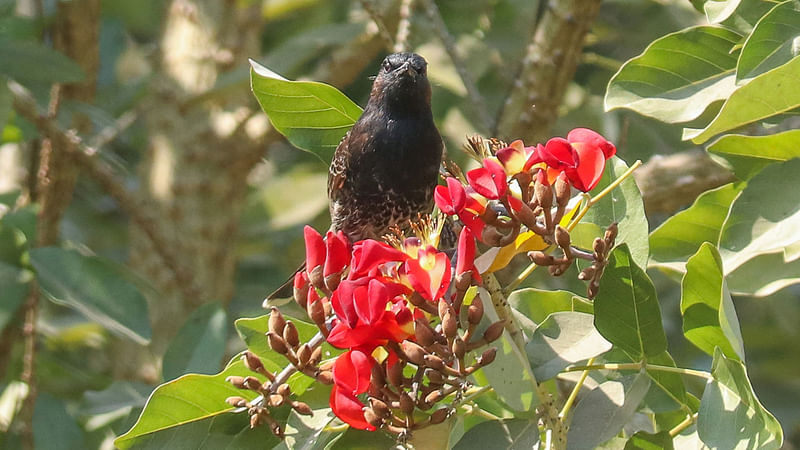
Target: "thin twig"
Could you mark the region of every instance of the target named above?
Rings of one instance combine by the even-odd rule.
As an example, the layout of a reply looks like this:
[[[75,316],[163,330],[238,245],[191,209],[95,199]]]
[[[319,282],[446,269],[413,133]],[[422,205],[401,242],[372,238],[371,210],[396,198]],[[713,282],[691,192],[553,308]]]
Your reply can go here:
[[[97,150],[84,144],[80,138],[72,132],[62,130],[55,121],[41,114],[30,92],[24,87],[13,81],[9,81],[8,86],[13,96],[13,106],[16,112],[34,124],[43,135],[59,143],[58,148],[73,155],[75,159],[90,175],[119,205],[143,231],[151,241],[156,252],[163,260],[167,268],[172,271],[187,298],[195,298],[202,297],[202,292],[195,284],[188,270],[182,266],[180,261],[169,252],[168,239],[155,224],[156,222],[148,206],[131,195],[123,185],[119,183],[112,169],[96,157]]]
[[[133,124],[139,116],[136,112],[131,110],[124,113],[112,124],[102,129],[89,141],[88,146],[90,148],[101,148],[107,145],[113,141]]]
[[[409,50],[409,45],[408,41],[410,33],[410,16],[414,0],[402,0],[399,11],[399,17],[400,15],[394,46],[394,52],[405,52]]]
[[[394,39],[389,31],[385,22],[377,10],[373,0],[361,0],[360,3],[378,29],[380,36],[384,42],[387,49],[391,51],[395,48]]]
[[[453,37],[449,32],[437,6],[434,0],[423,0],[425,10],[432,24],[444,46],[463,84],[467,91],[468,98],[480,122],[479,127],[486,131],[491,130],[493,122],[488,113],[488,108],[483,98],[478,91],[475,81],[458,54],[455,41]]]

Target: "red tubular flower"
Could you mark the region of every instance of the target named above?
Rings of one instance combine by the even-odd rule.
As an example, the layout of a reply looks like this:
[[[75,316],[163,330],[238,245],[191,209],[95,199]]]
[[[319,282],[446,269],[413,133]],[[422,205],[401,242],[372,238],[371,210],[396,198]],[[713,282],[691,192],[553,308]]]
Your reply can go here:
[[[451,269],[448,257],[445,253],[439,252],[432,246],[428,246],[419,250],[417,259],[408,259],[405,264],[405,269],[412,287],[424,298],[431,301],[435,301],[442,296],[449,286],[451,275]]]
[[[503,167],[507,175],[511,176],[529,169],[528,161],[536,150],[536,147],[524,147],[523,141],[519,140],[515,140],[507,147],[497,151],[496,155],[500,163]]]
[[[616,149],[614,145],[598,133],[590,129],[582,128],[576,128],[569,132],[567,139],[574,147],[580,151],[581,146],[586,146],[599,149],[604,155],[605,159],[608,159],[615,155]]]
[[[372,325],[379,322],[383,317],[386,312],[386,306],[390,299],[389,295],[389,291],[383,283],[375,279],[370,279],[368,286],[361,286],[354,291],[353,302],[359,318],[367,325]]]
[[[472,276],[478,283],[482,282],[479,271],[476,268],[474,264],[476,249],[475,239],[471,232],[464,226],[461,231],[459,236],[457,250],[456,275],[459,275],[469,270],[472,270]]]
[[[353,428],[370,431],[374,431],[376,428],[368,423],[365,419],[363,409],[365,406],[358,398],[353,395],[349,394],[343,389],[334,384],[331,392],[330,401],[330,405],[335,415]]]
[[[604,155],[598,147],[579,146],[577,150],[580,160],[580,164],[574,168],[567,168],[564,172],[572,185],[577,189],[583,192],[587,192],[591,190],[595,187],[602,177],[605,165]]]
[[[545,163],[551,168],[561,170],[577,167],[579,163],[579,157],[576,151],[569,142],[563,138],[558,137],[549,139],[545,146],[539,146],[539,152],[540,156]]]
[[[402,252],[382,242],[369,239],[357,242],[353,247],[352,257],[348,279],[352,280],[360,278],[371,274],[376,275],[379,273],[378,266],[387,262],[398,261],[402,261],[406,259],[406,255]]]
[[[451,177],[446,178],[447,186],[437,185],[434,193],[434,197],[436,204],[442,212],[448,215],[458,214],[463,209],[466,202],[466,195],[463,187],[460,181]]]
[[[334,383],[348,394],[357,395],[366,392],[369,387],[372,367],[375,363],[374,359],[367,353],[359,349],[353,349],[342,354],[336,359],[332,370]]]
[[[324,264],[326,255],[326,246],[319,232],[307,225],[304,228],[304,236],[306,251],[306,269],[310,274],[315,268]]]
[[[506,175],[502,165],[493,159],[488,158],[483,161],[483,167],[471,170],[466,175],[470,185],[480,194],[489,199],[498,199],[506,194],[508,187],[506,179]]]
[[[343,271],[347,265],[351,257],[349,249],[349,241],[342,231],[335,233],[328,231],[325,238],[326,256],[323,273],[324,277]]]

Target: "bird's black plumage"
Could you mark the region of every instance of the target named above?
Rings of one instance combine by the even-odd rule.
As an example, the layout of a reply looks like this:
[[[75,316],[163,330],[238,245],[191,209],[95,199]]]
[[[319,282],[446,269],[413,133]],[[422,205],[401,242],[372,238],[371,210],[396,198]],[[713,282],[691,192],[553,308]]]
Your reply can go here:
[[[369,100],[362,115],[337,147],[329,170],[328,189],[332,227],[343,232],[353,241],[369,238],[378,239],[388,232],[390,225],[402,225],[420,213],[429,213],[432,207],[432,198],[443,150],[442,139],[434,123],[431,108],[431,88],[427,76],[427,62],[415,53],[396,53],[386,57],[373,84]]]

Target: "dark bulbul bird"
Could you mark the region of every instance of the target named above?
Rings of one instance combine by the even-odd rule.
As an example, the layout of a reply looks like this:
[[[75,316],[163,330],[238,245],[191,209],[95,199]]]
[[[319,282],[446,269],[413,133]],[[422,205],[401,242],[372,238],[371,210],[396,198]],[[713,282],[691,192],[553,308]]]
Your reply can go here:
[[[342,230],[352,242],[364,239],[380,239],[394,224],[403,227],[409,220],[432,210],[433,196],[443,151],[442,139],[434,123],[431,108],[431,88],[427,76],[427,61],[416,53],[396,53],[385,57],[374,81],[368,102],[361,116],[336,148],[329,170],[328,185],[329,206],[333,230]],[[291,281],[270,295],[268,299],[291,296]]]

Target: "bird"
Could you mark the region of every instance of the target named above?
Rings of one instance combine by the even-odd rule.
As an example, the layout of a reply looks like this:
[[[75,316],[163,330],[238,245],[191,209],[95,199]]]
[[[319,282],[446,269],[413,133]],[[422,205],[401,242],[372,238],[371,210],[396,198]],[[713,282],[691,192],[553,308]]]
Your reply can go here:
[[[392,53],[385,57],[374,80],[367,103],[362,114],[343,138],[335,150],[329,169],[327,189],[332,231],[342,231],[352,243],[366,239],[380,239],[396,226],[402,229],[421,214],[431,213],[434,193],[444,150],[442,138],[434,122],[431,106],[431,86],[427,76],[427,61],[415,52]],[[291,279],[267,297],[267,301],[291,296]]]

